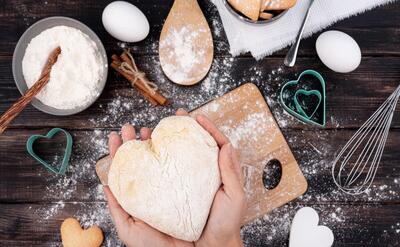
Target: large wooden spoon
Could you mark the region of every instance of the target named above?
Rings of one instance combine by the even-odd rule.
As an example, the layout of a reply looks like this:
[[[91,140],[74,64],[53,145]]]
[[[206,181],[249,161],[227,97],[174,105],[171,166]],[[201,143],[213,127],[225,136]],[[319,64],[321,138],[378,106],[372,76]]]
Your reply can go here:
[[[210,29],[206,20],[196,0],[175,0],[175,1],[164,24],[160,37],[159,53],[161,66],[164,72],[169,79],[174,82],[181,85],[192,85],[197,83],[205,77],[211,66],[213,58],[213,41]]]

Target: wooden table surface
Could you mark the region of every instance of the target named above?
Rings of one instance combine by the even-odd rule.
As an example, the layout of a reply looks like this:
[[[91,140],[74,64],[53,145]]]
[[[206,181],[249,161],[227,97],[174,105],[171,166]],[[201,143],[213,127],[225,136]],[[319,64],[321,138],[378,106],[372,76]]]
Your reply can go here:
[[[202,84],[187,88],[174,85],[166,79],[160,69],[158,57],[158,40],[161,28],[173,1],[145,0],[130,1],[143,11],[148,18],[151,26],[150,36],[144,41],[134,44],[120,43],[107,34],[101,22],[101,12],[109,1],[64,1],[0,0],[0,112],[5,111],[20,95],[15,85],[11,69],[13,50],[19,38],[28,27],[40,19],[51,16],[66,16],[78,19],[94,30],[103,42],[109,55],[122,51],[122,47],[131,47],[138,64],[172,101],[170,106],[162,108],[151,108],[135,90],[131,89],[125,80],[110,71],[106,87],[98,101],[86,111],[70,117],[59,117],[47,115],[29,105],[0,138],[0,246],[60,246],[59,228],[63,219],[69,216],[75,216],[86,226],[98,223],[105,232],[105,246],[120,246],[109,217],[102,193],[94,172],[95,161],[107,152],[106,139],[108,133],[119,128],[124,122],[131,122],[138,126],[153,126],[163,117],[167,116],[181,106],[190,110],[246,82],[253,82],[260,88],[285,135],[309,183],[309,188],[305,195],[242,229],[243,238],[247,246],[288,246],[290,222],[297,209],[303,206],[312,206],[319,212],[322,223],[330,227],[335,235],[335,246],[400,246],[400,107],[396,112],[384,154],[371,191],[361,196],[346,196],[335,188],[330,175],[331,163],[338,150],[355,131],[400,83],[400,3],[394,3],[337,23],[331,29],[341,30],[353,36],[359,43],[363,56],[360,67],[352,73],[340,74],[330,71],[319,61],[314,48],[317,35],[302,41],[297,65],[289,70],[281,65],[287,48],[258,62],[247,54],[233,58],[229,53],[229,46],[216,10],[209,1],[199,1],[212,30],[215,44],[215,59],[210,73]],[[306,69],[314,69],[322,73],[327,82],[327,127],[323,129],[314,128],[303,124],[284,113],[277,101],[277,94],[283,82],[295,78],[297,74]],[[63,127],[72,133],[75,142],[70,168],[65,178],[50,174],[27,154],[24,143],[31,134],[43,134],[53,127]],[[47,155],[59,151],[58,145],[43,143]]]

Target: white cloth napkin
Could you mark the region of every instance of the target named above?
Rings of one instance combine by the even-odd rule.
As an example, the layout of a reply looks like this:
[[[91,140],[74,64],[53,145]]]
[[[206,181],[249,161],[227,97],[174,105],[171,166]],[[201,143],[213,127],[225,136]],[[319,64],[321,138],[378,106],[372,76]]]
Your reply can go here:
[[[234,57],[242,53],[249,52],[258,60],[268,55],[293,43],[301,24],[310,0],[298,0],[296,5],[283,16],[268,26],[256,26],[244,23],[235,18],[225,7],[223,0],[211,0],[216,6],[221,17],[230,46],[230,52]],[[397,0],[315,0],[313,5],[303,34],[303,38],[307,37],[320,30],[338,21],[359,13],[364,12],[373,8]]]

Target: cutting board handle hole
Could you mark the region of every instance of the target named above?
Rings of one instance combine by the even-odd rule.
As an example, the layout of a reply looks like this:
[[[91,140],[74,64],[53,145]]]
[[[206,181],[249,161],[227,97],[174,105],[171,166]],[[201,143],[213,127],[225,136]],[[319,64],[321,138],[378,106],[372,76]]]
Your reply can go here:
[[[263,173],[263,182],[264,186],[267,190],[271,190],[278,186],[282,176],[282,166],[280,161],[276,159],[271,159],[273,160],[268,161],[264,168]]]

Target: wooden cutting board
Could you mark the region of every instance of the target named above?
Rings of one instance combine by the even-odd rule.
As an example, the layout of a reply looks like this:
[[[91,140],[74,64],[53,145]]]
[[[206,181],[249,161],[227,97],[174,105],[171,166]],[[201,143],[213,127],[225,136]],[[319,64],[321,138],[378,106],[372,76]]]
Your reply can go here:
[[[307,182],[302,173],[268,106],[259,90],[254,84],[248,83],[218,98],[190,113],[192,116],[198,114],[203,114],[210,118],[225,135],[230,139],[233,146],[238,148],[239,153],[245,180],[244,188],[246,193],[248,208],[245,217],[244,224],[262,216],[274,209],[283,205],[305,193],[307,186]],[[266,164],[272,160],[278,160],[281,164],[282,175],[279,183],[274,189],[270,190],[265,189],[263,181],[263,174]],[[96,164],[96,171],[103,184],[107,184],[107,175],[109,166],[111,161],[107,156]]]

